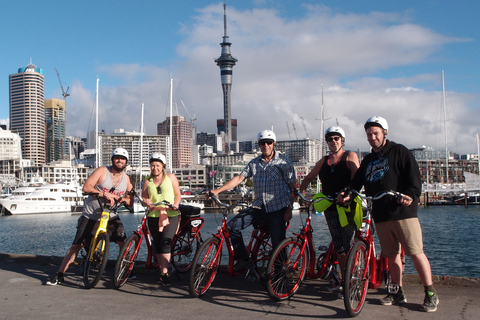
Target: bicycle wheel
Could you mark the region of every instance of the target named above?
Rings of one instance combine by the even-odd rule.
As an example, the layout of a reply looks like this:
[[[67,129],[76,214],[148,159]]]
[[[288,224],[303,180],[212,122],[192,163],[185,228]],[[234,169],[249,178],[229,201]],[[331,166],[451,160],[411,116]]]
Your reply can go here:
[[[356,241],[350,250],[347,259],[345,274],[344,289],[344,302],[345,308],[349,315],[352,317],[359,315],[364,305],[368,289],[369,275],[370,274],[369,265],[367,265],[367,251],[366,244],[362,241]]]
[[[221,248],[219,239],[212,237],[203,243],[198,250],[192,263],[191,272],[190,270],[189,288],[190,294],[194,297],[198,297],[204,294],[210,287],[216,275],[221,258]]]
[[[140,236],[134,232],[126,241],[121,249],[118,257],[116,263],[114,271],[114,286],[119,289],[127,280],[134,267],[137,258],[138,252],[137,247],[141,246],[140,245]]]
[[[173,266],[177,272],[182,273],[187,272],[191,267],[195,256],[197,251],[200,247],[202,243],[201,236],[200,232],[193,235],[187,229],[186,232],[175,235],[175,236],[172,242],[171,251],[171,262]]]
[[[85,287],[89,289],[94,287],[99,281],[102,276],[106,266],[108,260],[109,250],[109,238],[107,233],[100,233],[95,240],[88,253],[84,268],[84,272],[83,279]],[[88,259],[92,256],[92,260]]]
[[[271,254],[273,250],[270,238],[270,234],[267,232],[263,232],[255,242],[252,248],[251,254],[251,258],[255,265],[257,271],[260,276],[264,279],[266,278],[266,274],[269,260]]]
[[[267,269],[268,274],[267,281],[267,289],[270,296],[272,299],[279,301],[287,299],[294,295],[299,288],[306,274],[308,260],[306,250],[302,251],[302,240],[297,238],[287,238],[280,243],[273,251],[270,258]]]

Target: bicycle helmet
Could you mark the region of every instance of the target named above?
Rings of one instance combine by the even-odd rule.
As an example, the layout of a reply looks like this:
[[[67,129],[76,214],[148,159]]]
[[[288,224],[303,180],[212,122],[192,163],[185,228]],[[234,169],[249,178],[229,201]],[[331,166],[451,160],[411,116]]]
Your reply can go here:
[[[337,135],[341,136],[344,140],[345,138],[345,133],[343,129],[341,127],[337,126],[332,126],[328,128],[327,128],[325,132],[325,139],[330,136]]]
[[[270,130],[264,130],[258,133],[257,139],[260,143],[261,140],[273,140],[275,143],[276,139],[276,136],[274,132]]]
[[[366,130],[370,127],[372,126],[376,126],[381,128],[385,130],[388,130],[388,125],[387,121],[383,117],[377,116],[373,116],[369,118],[368,118],[364,126],[365,131]]]
[[[129,160],[129,156],[128,151],[123,148],[117,148],[113,150],[111,157],[113,160],[113,157],[118,156],[124,157],[127,161]]]
[[[166,158],[163,154],[159,153],[153,153],[150,158],[149,160],[149,164],[150,163],[154,161],[159,161],[163,163],[164,164],[166,164]]]

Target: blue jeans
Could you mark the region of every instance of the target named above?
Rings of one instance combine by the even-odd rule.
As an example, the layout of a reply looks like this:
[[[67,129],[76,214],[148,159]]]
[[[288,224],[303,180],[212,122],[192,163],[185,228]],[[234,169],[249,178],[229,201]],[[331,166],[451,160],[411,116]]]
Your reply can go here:
[[[287,208],[280,209],[282,210],[266,213],[264,209],[252,208],[247,208],[241,211],[233,218],[227,224],[230,233],[230,237],[234,250],[234,256],[235,260],[247,259],[248,257],[247,251],[243,239],[241,231],[251,225],[256,224],[264,220],[270,233],[273,247],[274,248],[285,238],[286,228],[286,224],[284,220],[284,214]]]

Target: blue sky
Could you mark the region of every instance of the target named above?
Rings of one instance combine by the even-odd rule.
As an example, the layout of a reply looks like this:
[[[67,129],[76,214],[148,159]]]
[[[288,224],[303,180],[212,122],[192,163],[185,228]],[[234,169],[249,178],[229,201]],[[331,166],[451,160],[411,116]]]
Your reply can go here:
[[[228,34],[232,43],[232,55],[239,60],[233,71],[232,102],[232,117],[238,119],[238,140],[254,140],[257,132],[272,127],[280,139],[295,138],[294,124],[298,138],[320,138],[321,89],[323,84],[326,126],[338,124],[346,130],[348,149],[369,150],[362,128],[364,121],[371,115],[382,115],[390,122],[389,138],[413,148],[425,146],[444,150],[441,71],[445,71],[448,149],[460,153],[476,153],[475,136],[480,130],[479,87],[480,83],[479,50],[480,29],[478,17],[479,1],[379,1],[239,0],[227,2]],[[72,94],[67,99],[67,134],[83,137],[95,127],[92,112],[94,106],[96,78],[100,79],[100,127],[109,133],[118,128],[139,132],[141,103],[145,102],[145,129],[148,134],[155,134],[157,123],[165,119],[171,74],[174,79],[174,96],[180,114],[188,118],[195,116],[198,131],[215,132],[216,118],[223,118],[219,69],[213,61],[219,56],[223,32],[223,1],[196,0],[158,1],[30,1],[4,1],[0,15],[0,40],[3,45],[0,54],[0,120],[6,124],[8,117],[8,75],[32,62],[45,71],[45,98],[61,98],[61,92],[55,69],[59,71],[63,85]]]

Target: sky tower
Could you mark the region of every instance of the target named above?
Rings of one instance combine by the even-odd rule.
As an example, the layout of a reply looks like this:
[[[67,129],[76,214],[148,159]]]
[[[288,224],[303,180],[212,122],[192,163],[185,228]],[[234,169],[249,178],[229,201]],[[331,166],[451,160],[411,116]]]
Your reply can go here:
[[[226,4],[224,1],[224,31],[223,42],[220,44],[222,48],[221,52],[221,56],[215,60],[215,61],[220,68],[221,74],[221,81],[223,92],[224,121],[227,147],[232,140],[231,98],[231,88],[232,80],[233,68],[238,60],[234,58],[231,54],[230,49],[231,43],[229,42],[229,38],[227,34],[226,9]]]

